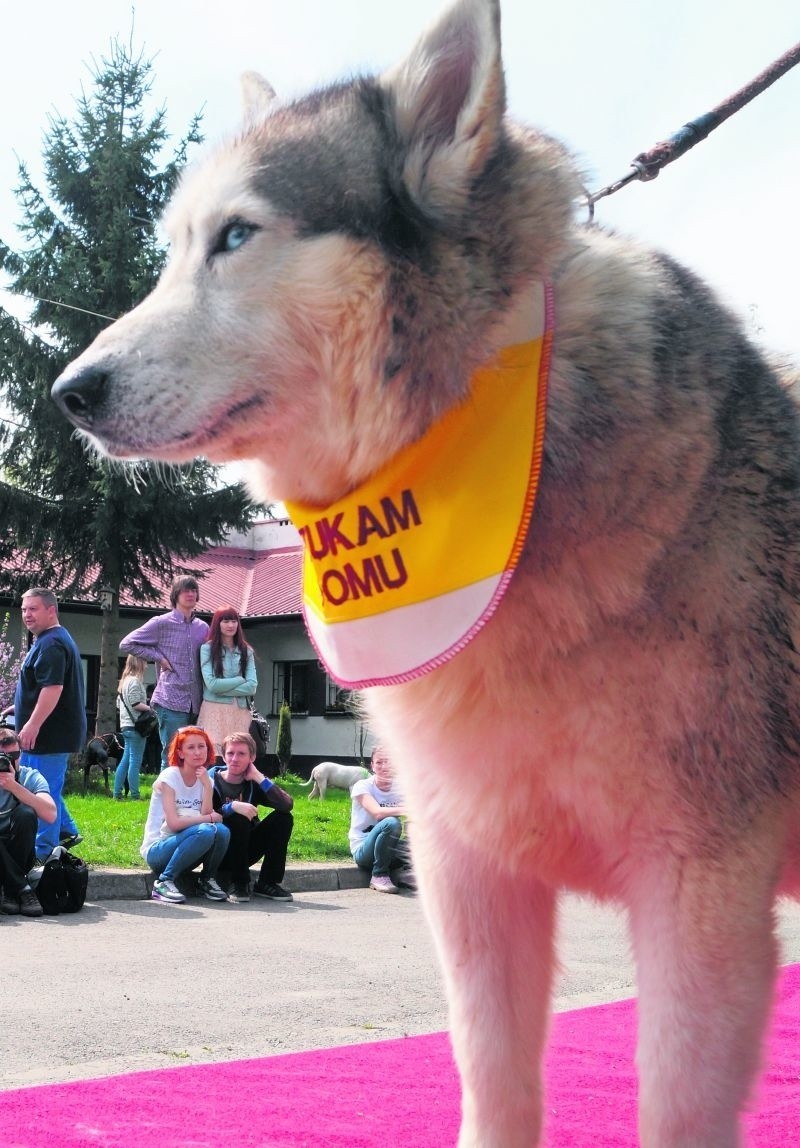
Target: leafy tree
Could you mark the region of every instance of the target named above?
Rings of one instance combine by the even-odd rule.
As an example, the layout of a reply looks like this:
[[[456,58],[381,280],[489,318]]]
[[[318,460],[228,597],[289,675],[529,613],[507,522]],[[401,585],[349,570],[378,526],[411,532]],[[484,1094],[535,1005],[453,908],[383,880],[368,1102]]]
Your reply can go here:
[[[4,560],[0,589],[12,593],[36,583],[55,587],[61,594],[97,602],[101,586],[113,590],[113,607],[103,614],[98,729],[113,726],[117,668],[119,590],[124,587],[142,604],[158,599],[158,581],[184,572],[203,573],[175,562],[175,553],[189,561],[223,539],[230,528],[245,528],[255,513],[241,485],[221,486],[218,469],[201,460],[185,467],[167,469],[144,463],[132,470],[95,456],[72,431],[48,397],[53,382],[66,365],[113,318],[129,310],[153,288],[165,258],[154,228],[191,145],[201,141],[198,116],[167,161],[162,158],[168,138],[163,107],[148,118],[143,109],[152,85],[152,63],[115,40],[106,59],[91,69],[93,88],[77,100],[74,118],[51,116],[43,147],[44,192],[35,187],[24,163],[20,163],[17,196],[21,209],[22,250],[16,251],[0,240],[0,263],[14,292],[35,300],[28,325],[0,307],[0,386],[3,400],[17,416],[0,430],[0,560]]]
[[[279,772],[282,777],[288,770],[292,755],[291,709],[288,701],[283,701],[279,711],[279,718],[276,739],[276,754],[279,764]]]

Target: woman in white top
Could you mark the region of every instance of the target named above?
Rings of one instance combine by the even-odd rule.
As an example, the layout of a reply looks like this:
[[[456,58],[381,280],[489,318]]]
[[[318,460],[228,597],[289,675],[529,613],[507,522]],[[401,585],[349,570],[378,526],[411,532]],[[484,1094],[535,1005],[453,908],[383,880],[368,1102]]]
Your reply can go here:
[[[351,852],[357,865],[371,872],[370,889],[387,893],[398,893],[398,886],[416,890],[416,880],[412,867],[407,837],[404,833],[404,820],[407,813],[402,795],[396,787],[393,768],[387,753],[380,745],[373,749],[371,764],[372,775],[355,783],[351,789],[351,821],[349,835]]]
[[[244,637],[238,612],[231,606],[222,606],[216,610],[212,618],[207,638],[200,648],[200,662],[203,681],[203,700],[198,717],[198,725],[207,731],[215,745],[217,756],[222,760],[222,744],[227,735],[249,729],[248,699],[256,694],[257,682],[253,649]]]
[[[152,899],[174,903],[184,902],[185,898],[175,884],[176,878],[202,861],[202,872],[197,882],[207,899],[223,901],[228,898],[216,881],[217,870],[228,848],[231,833],[222,822],[222,815],[213,810],[213,791],[207,768],[214,760],[214,747],[207,733],[198,727],[188,726],[178,730],[168,748],[168,766],[155,780],[140,853],[157,876],[152,889]]]
[[[124,751],[115,772],[113,796],[117,800],[123,800],[124,782],[128,782],[131,799],[140,800],[139,786],[140,768],[146,745],[146,738],[137,732],[134,726],[139,714],[150,711],[143,679],[147,664],[144,660],[134,655],[128,655],[118,688],[117,704],[121,734],[124,740]]]

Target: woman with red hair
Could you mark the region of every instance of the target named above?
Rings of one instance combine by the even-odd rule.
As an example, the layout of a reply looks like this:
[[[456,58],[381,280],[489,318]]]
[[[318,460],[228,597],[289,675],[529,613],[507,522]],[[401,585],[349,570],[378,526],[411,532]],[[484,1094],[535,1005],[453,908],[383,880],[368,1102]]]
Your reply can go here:
[[[206,899],[222,901],[228,898],[216,881],[217,870],[228,848],[231,833],[222,823],[222,816],[213,810],[213,787],[206,768],[214,762],[214,747],[206,731],[195,726],[187,726],[177,731],[168,748],[168,767],[159,775],[154,784],[140,853],[157,876],[152,891],[152,899],[173,903],[184,902],[185,897],[176,886],[176,879],[202,861],[202,872],[197,882]]]
[[[203,681],[203,700],[198,717],[198,724],[208,732],[215,746],[216,754],[221,762],[223,740],[230,734],[249,727],[248,698],[255,696],[257,681],[253,649],[244,637],[239,614],[232,606],[225,605],[217,609],[212,618],[208,636],[200,648],[200,663]]]

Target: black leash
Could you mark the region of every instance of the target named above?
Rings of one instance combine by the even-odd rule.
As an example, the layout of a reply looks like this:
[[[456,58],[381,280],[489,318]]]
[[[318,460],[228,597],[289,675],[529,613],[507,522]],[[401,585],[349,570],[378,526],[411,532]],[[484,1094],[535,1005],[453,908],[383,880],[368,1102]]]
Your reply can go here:
[[[763,71],[749,83],[711,110],[686,124],[666,140],[656,144],[648,151],[639,154],[631,163],[632,170],[622,178],[596,192],[587,196],[590,222],[594,217],[594,206],[597,201],[613,194],[634,180],[649,181],[655,179],[663,168],[703,140],[716,128],[777,80],[800,61],[800,42]]]

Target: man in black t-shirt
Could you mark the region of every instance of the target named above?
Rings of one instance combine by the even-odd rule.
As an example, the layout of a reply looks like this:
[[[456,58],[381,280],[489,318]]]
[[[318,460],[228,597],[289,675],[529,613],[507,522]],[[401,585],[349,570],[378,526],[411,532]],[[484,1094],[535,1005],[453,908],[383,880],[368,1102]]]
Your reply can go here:
[[[23,663],[16,689],[14,708],[21,750],[21,763],[39,771],[47,782],[58,812],[55,822],[50,825],[40,819],[36,842],[36,856],[41,861],[45,861],[58,844],[76,845],[82,838],[61,797],[69,756],[81,750],[86,743],[86,721],[83,673],[79,650],[70,634],[59,622],[57,598],[51,590],[37,587],[25,592],[22,601],[22,620],[35,639]]]
[[[263,858],[259,877],[253,888],[254,895],[276,901],[290,902],[294,897],[279,884],[284,878],[288,845],[293,827],[293,797],[263,775],[255,766],[256,745],[249,733],[231,733],[222,743],[225,764],[211,769],[208,773],[212,780],[214,810],[221,813],[231,835],[227,853],[220,866],[220,874],[230,873],[233,885],[228,899],[234,903],[250,901],[249,869],[254,862]],[[274,810],[261,820],[258,815],[259,805],[270,807]]]

